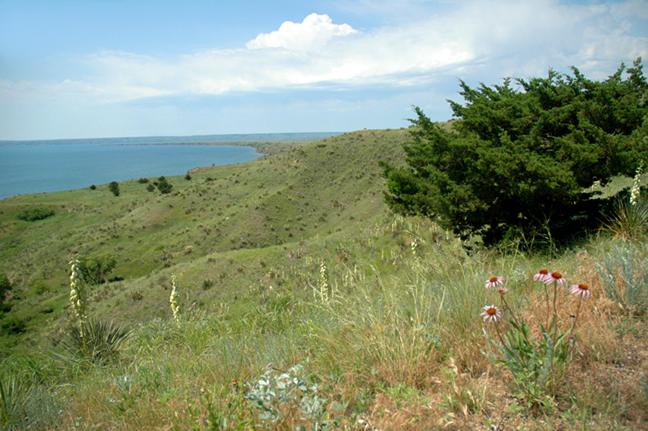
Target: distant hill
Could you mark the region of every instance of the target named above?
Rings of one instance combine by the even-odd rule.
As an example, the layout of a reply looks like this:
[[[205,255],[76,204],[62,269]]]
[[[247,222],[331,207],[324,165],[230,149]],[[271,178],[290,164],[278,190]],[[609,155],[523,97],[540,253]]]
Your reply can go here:
[[[69,139],[41,140],[0,140],[0,145],[60,145],[83,144],[170,144],[193,143],[224,142],[258,141],[301,140],[310,140],[308,141],[323,139],[341,134],[343,132],[313,132],[309,133],[275,133],[253,134],[229,134],[207,135],[177,136],[122,137],[116,138]]]

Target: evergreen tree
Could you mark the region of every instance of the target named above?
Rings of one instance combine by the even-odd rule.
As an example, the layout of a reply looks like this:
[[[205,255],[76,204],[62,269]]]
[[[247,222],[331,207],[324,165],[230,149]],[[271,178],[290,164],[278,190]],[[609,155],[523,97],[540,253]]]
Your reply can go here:
[[[119,196],[120,192],[119,187],[119,185],[116,181],[112,181],[109,185],[109,189],[115,196]]]
[[[500,85],[488,87],[483,84],[474,90],[461,80],[462,95],[467,103],[450,102],[456,121],[449,132],[434,123],[417,107],[411,141],[404,146],[407,166],[397,167],[381,162],[387,181],[386,203],[397,213],[425,215],[464,238],[479,234],[486,245],[493,245],[505,238],[520,237],[531,239],[550,236],[554,240],[561,240],[596,223],[604,200],[591,199],[596,192],[585,192],[597,180],[604,186],[616,174],[632,176],[639,163],[648,156],[648,85],[642,71],[641,58],[629,69],[622,65],[617,72],[601,83],[587,79],[574,67],[570,76],[550,70],[547,78],[520,79],[516,81],[523,91],[516,91],[508,78]]]
[[[158,190],[163,194],[167,194],[171,192],[173,186],[169,183],[168,182],[164,176],[160,176],[158,180],[157,185]]]

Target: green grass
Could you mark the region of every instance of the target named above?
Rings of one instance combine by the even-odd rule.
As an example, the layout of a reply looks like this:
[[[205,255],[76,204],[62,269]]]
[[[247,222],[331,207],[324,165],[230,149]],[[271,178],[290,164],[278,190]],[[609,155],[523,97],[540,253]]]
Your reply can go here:
[[[384,207],[378,159],[399,163],[407,130],[354,132],[291,148],[246,164],[195,169],[190,180],[169,176],[174,188],[169,196],[146,191],[146,184],[135,180],[120,183],[120,197],[113,197],[105,185],[72,191],[23,196],[0,201],[0,268],[14,283],[11,311],[3,311],[0,324],[13,322],[18,332],[1,336],[4,360],[0,365],[0,384],[16,387],[6,405],[39,419],[41,427],[88,429],[294,429],[299,425],[307,429],[365,429],[366,424],[379,429],[479,429],[502,423],[522,429],[635,429],[645,425],[647,404],[641,372],[648,370],[645,320],[619,309],[611,287],[603,285],[596,263],[608,262],[612,274],[620,270],[627,243],[602,236],[586,240],[577,248],[548,256],[509,249],[504,252],[464,248],[458,240],[425,219],[394,216]],[[571,282],[590,284],[594,298],[583,305],[576,358],[560,393],[530,410],[524,410],[508,371],[488,361],[480,308],[499,299],[483,287],[487,277],[506,275],[509,301],[524,312],[528,322],[543,321],[543,290],[531,278],[541,268],[563,271]],[[68,334],[69,261],[74,254],[112,253],[119,263],[111,275],[122,279],[90,288],[89,316],[126,325],[133,332],[105,362],[70,354],[69,346],[59,341]],[[55,208],[54,216],[31,223],[15,217],[27,208]],[[176,276],[183,317],[175,323],[169,304],[172,274]],[[4,418],[4,426],[24,427],[22,413]],[[269,381],[282,396],[262,392]],[[575,305],[565,291],[559,300]]]

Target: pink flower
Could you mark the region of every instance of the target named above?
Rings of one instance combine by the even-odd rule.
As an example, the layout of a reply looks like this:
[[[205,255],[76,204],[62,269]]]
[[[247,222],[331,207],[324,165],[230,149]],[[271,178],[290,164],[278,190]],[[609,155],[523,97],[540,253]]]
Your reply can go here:
[[[554,282],[560,285],[565,285],[567,284],[567,280],[563,277],[561,273],[557,272],[554,272],[549,274],[544,278],[543,282],[548,285],[553,284]]]
[[[502,294],[502,295],[506,293],[508,290],[508,289],[502,286],[503,287],[498,288],[498,293]]]
[[[506,278],[502,277],[493,277],[486,281],[485,288],[488,289],[494,288],[496,289],[501,285],[503,285],[504,279]]]
[[[585,299],[589,299],[591,292],[589,289],[588,285],[582,284],[575,284],[570,286],[569,291],[572,295],[576,296],[580,296]]]
[[[543,269],[533,276],[534,281],[540,281],[544,282],[545,279],[549,274],[548,270],[544,269]]]
[[[500,309],[494,305],[487,306],[483,307],[484,311],[480,314],[483,318],[484,322],[489,323],[494,323],[501,318],[502,313]]]

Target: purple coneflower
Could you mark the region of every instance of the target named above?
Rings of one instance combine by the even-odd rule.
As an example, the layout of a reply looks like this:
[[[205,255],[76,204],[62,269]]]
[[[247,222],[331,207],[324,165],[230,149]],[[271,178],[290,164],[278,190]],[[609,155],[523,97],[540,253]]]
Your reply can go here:
[[[549,285],[554,283],[554,282],[559,285],[567,285],[567,281],[560,272],[553,272],[545,276],[544,280],[543,280],[545,284]]]
[[[502,295],[506,293],[508,290],[508,289],[502,286],[497,289],[498,293],[502,294]]]
[[[545,278],[549,275],[549,271],[545,269],[543,269],[533,276],[534,281],[540,281],[544,282]]]
[[[588,285],[582,284],[575,284],[570,286],[569,291],[571,294],[577,297],[580,296],[581,298],[588,299],[590,298],[591,292],[589,289]]]
[[[486,289],[490,289],[492,288],[497,289],[501,284],[502,286],[505,278],[503,277],[493,277],[486,281],[485,287]]]
[[[502,313],[500,309],[494,305],[487,306],[483,307],[484,311],[480,314],[483,318],[484,322],[489,323],[495,323],[501,317]]]

